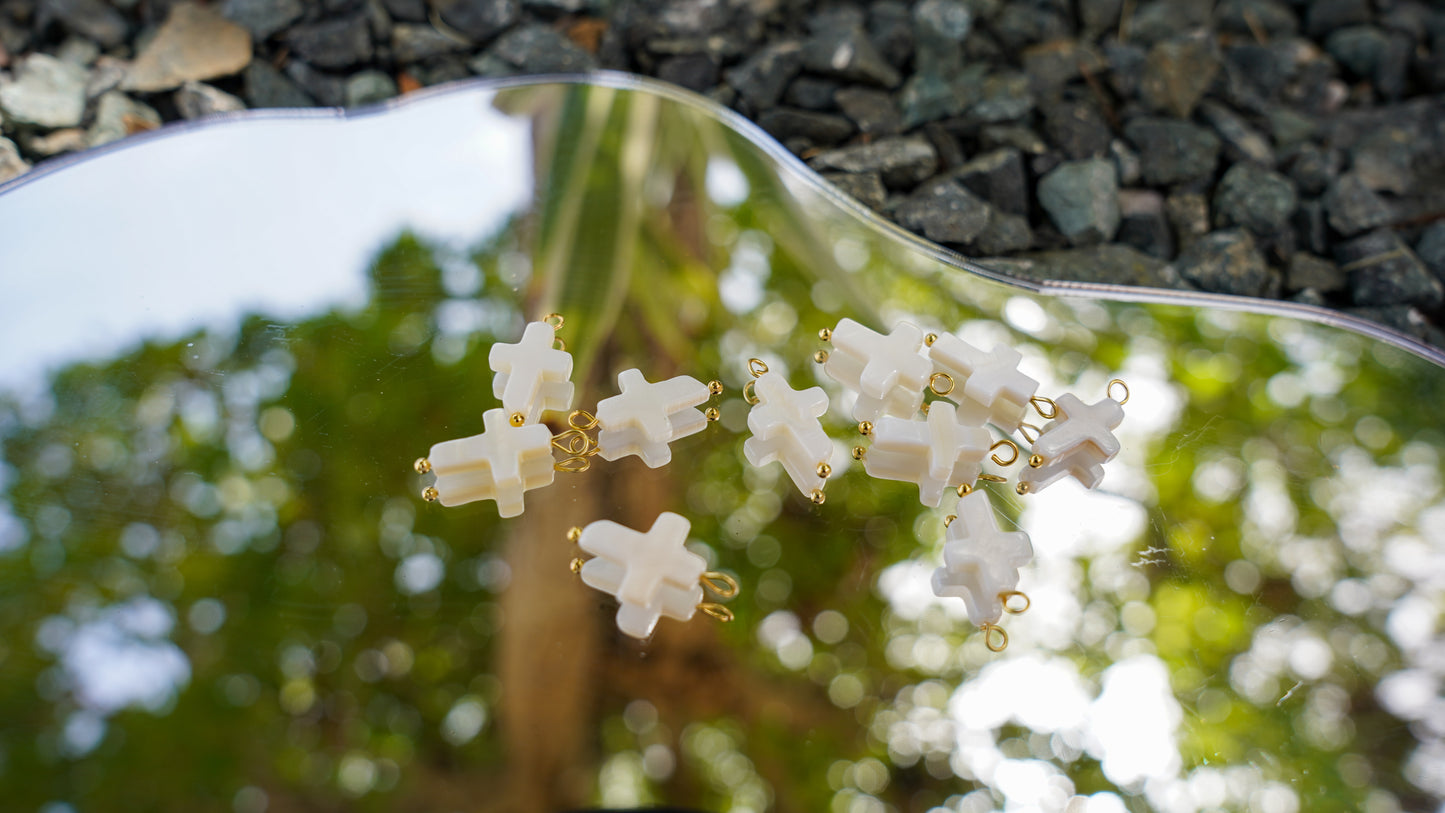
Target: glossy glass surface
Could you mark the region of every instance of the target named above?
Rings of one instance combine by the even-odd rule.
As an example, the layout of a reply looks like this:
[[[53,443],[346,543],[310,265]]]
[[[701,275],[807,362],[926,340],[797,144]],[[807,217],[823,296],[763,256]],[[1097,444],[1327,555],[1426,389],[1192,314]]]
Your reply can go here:
[[[1426,810],[1445,800],[1445,656],[1440,627],[1445,585],[1445,371],[1427,350],[1213,298],[1150,302],[1138,291],[1035,291],[990,280],[860,214],[726,113],[652,86],[606,77],[594,84],[470,86],[355,118],[257,116],[134,140],[112,152],[1,188],[0,415],[0,781],[9,809],[137,810],[541,810],[663,802],[711,810]],[[1020,467],[988,467],[1010,482],[986,486],[1002,524],[1029,532],[1036,555],[1021,579],[1032,609],[1005,620],[1009,649],[990,653],[958,603],[930,592],[949,510],[923,508],[912,485],[870,479],[847,453],[860,440],[841,391],[813,362],[819,331],[845,316],[883,330],[901,319],[1020,350],[1043,395],[1101,399],[1113,377],[1128,382],[1121,454],[1092,493],[1066,483],[1021,498],[1011,489]],[[411,462],[436,442],[477,433],[493,399],[487,351],[550,311],[560,313],[583,409],[616,392],[619,370],[722,380],[719,422],[675,445],[670,466],[601,462],[527,495],[524,515],[501,521],[492,502],[447,509],[424,503]],[[733,622],[664,620],[646,643],[617,634],[614,602],[573,576],[567,528],[604,518],[645,529],[662,510],[691,519],[691,547],[742,584]],[[809,503],[778,468],[744,463],[750,357],[833,397],[825,424],[836,445],[825,504]]]

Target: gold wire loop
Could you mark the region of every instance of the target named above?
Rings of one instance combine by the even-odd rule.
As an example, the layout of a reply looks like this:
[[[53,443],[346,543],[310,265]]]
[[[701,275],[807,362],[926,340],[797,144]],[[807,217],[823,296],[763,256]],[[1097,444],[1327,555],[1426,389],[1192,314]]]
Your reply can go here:
[[[589,457],[579,456],[573,456],[562,460],[554,464],[554,470],[559,472],[572,473],[579,473],[587,471],[590,467],[591,461]]]
[[[759,377],[765,374],[769,371],[768,365],[760,359],[756,358],[751,358],[748,363],[748,369],[750,374],[755,378]]]
[[[713,602],[704,602],[697,605],[696,609],[713,618],[723,623],[727,623],[733,621],[735,617],[732,611],[728,608],[720,604]]]
[[[565,322],[565,318],[559,313],[553,312],[545,316],[542,321],[549,325],[555,331],[561,329]]]
[[[599,422],[597,418],[590,413],[584,410],[575,410],[569,414],[568,422],[569,426],[576,430],[584,432],[597,427]]]
[[[956,383],[952,376],[941,372],[933,374],[929,380],[929,387],[932,392],[939,396],[947,396],[954,390]],[[938,381],[941,379],[946,382],[946,388],[940,388]]]
[[[981,626],[980,629],[985,635],[985,644],[988,649],[993,652],[1002,652],[1007,648],[1009,641],[1008,635],[999,625],[988,623]]]
[[[733,599],[740,593],[740,587],[737,581],[729,574],[717,571],[707,571],[700,576],[699,583],[706,589],[712,592],[722,599]]]
[[[1002,459],[996,452],[991,458],[996,465],[1008,467],[1019,460],[1020,452],[1018,445],[1009,439],[1001,439],[990,447],[991,452],[1002,446],[1006,447],[1012,451],[1012,456],[1006,461]]]
[[[1113,393],[1116,385],[1123,389],[1123,399],[1115,399],[1120,406],[1128,403],[1130,395],[1129,386],[1121,379],[1114,379],[1109,382],[1106,392],[1109,398],[1114,398]]]
[[[1002,483],[1007,481],[1007,478],[989,473],[981,473],[978,479],[981,481]]]
[[[1031,606],[1031,599],[1024,593],[1017,590],[999,592],[998,597],[1006,613],[1017,615],[1026,612]],[[1024,603],[1021,607],[1014,607],[1009,604],[1010,600],[1016,598],[1021,598]]]
[[[1040,428],[1026,422],[1020,422],[1019,431],[1030,445],[1034,444],[1038,439],[1042,432]],[[1032,437],[1029,436],[1032,431]]]
[[[566,352],[566,344],[564,340],[559,337],[554,337],[553,345],[555,349],[561,351]]]
[[[1056,403],[1051,399],[1041,396],[1035,396],[1030,399],[1030,403],[1042,418],[1049,420],[1056,418],[1058,413]]]
[[[944,522],[945,528],[951,526],[951,523],[957,519],[957,515],[953,514],[949,514],[944,518]]]
[[[756,394],[754,390],[755,379],[746,382],[742,388],[742,396],[745,402],[752,406],[760,403],[760,399]]]
[[[553,437],[551,446],[566,455],[577,457],[588,457],[595,453],[593,440],[580,429],[569,429]]]

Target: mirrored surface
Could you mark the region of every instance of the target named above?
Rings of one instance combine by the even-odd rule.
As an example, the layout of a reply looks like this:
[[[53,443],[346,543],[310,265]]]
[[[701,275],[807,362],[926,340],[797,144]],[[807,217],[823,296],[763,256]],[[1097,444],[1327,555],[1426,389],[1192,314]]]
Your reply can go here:
[[[0,784],[18,809],[452,809],[543,810],[667,803],[709,810],[1429,810],[1445,800],[1445,651],[1439,639],[1445,557],[1443,370],[1420,350],[1287,315],[1250,313],[1217,299],[1119,302],[1024,289],[987,279],[861,215],[721,111],[656,88],[611,81],[456,89],[358,118],[244,119],[150,138],[0,190],[4,460],[0,529]],[[1013,347],[1043,396],[1096,402],[1127,382],[1119,452],[1093,491],[1068,480],[1022,497],[1013,488],[1027,462],[984,467],[1005,482],[983,482],[1001,528],[1028,532],[1035,557],[1020,572],[1029,612],[1004,618],[1008,648],[993,653],[958,599],[937,599],[930,586],[953,508],[922,506],[916,485],[870,478],[850,452],[861,444],[851,398],[813,359],[842,317],[884,332],[903,320],[986,347]],[[617,393],[619,371],[722,381],[716,423],[673,444],[668,466],[596,459],[526,496],[523,515],[503,520],[491,500],[450,508],[426,503],[412,461],[437,442],[479,434],[494,398],[488,352],[555,311],[583,410]],[[617,601],[579,581],[567,529],[604,518],[644,530],[665,510],[690,520],[689,548],[742,585],[729,622],[663,619],[645,642],[618,633]],[[822,423],[835,446],[822,505],[806,498],[777,463],[755,468],[744,460],[750,358],[831,399]],[[1009,435],[1028,454],[1029,431]]]

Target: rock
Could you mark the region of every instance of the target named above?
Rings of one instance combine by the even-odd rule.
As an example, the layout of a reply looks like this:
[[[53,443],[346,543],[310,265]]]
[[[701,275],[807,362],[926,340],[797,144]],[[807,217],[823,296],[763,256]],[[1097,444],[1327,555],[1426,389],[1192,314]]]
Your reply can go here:
[[[989,207],[989,223],[972,243],[972,247],[982,255],[991,256],[1028,250],[1034,244],[1034,234],[1029,225],[1027,218],[998,211],[995,207]]]
[[[424,0],[380,0],[390,17],[397,21],[418,23],[427,21],[427,6]]]
[[[1149,53],[1138,45],[1111,40],[1104,45],[1104,53],[1109,65],[1109,81],[1117,95],[1124,98],[1133,98],[1138,95],[1140,82]]]
[[[1065,10],[1050,3],[1016,2],[1005,2],[992,21],[990,30],[1002,46],[1005,52],[1018,53],[1032,44],[1064,38],[1071,34],[1071,27],[1064,15]]]
[[[524,9],[532,10],[550,16],[565,14],[575,14],[584,10],[589,5],[589,0],[521,0]]]
[[[1202,194],[1187,192],[1177,192],[1166,197],[1165,212],[1177,238],[1181,249],[1188,248],[1199,238],[1208,233],[1210,228],[1209,205],[1207,199]]]
[[[1389,37],[1384,50],[1379,56],[1374,75],[1374,86],[1385,99],[1395,100],[1401,98],[1406,92],[1411,66],[1415,51],[1415,44],[1409,35],[1401,33],[1392,33]]]
[[[1313,137],[1317,128],[1313,119],[1290,109],[1277,107],[1269,110],[1266,115],[1271,133],[1276,146],[1282,149],[1287,149],[1304,143]]]
[[[296,55],[309,64],[324,69],[340,69],[367,62],[371,59],[373,52],[370,28],[365,16],[359,14],[344,18],[325,21],[296,27],[287,32],[284,39],[288,46]]]
[[[1297,246],[1304,250],[1319,254],[1327,253],[1332,242],[1323,203],[1318,200],[1304,200],[1300,204],[1292,223]]]
[[[956,0],[923,0],[914,7],[912,16],[913,34],[916,45],[914,68],[916,72],[938,78],[948,78],[963,66],[962,44],[969,34],[973,23],[973,16],[965,4]]]
[[[989,207],[987,203],[952,180],[944,179],[926,185],[912,195],[896,210],[895,215],[901,225],[935,242],[959,244],[972,242],[989,224]]]
[[[1010,148],[1015,149],[1028,156],[1039,157],[1049,153],[1049,147],[1034,131],[1027,127],[1019,125],[991,125],[983,128],[979,133],[978,142],[983,150],[992,150],[1002,148]]]
[[[704,94],[716,86],[720,72],[719,59],[708,53],[692,53],[668,57],[659,62],[656,73],[658,79]]]
[[[1143,100],[1154,109],[1171,114],[1179,119],[1188,119],[1220,70],[1220,62],[1211,42],[1195,37],[1188,37],[1159,43],[1149,51],[1140,88]]]
[[[285,108],[312,107],[316,105],[316,101],[293,82],[263,60],[255,60],[244,71],[245,98],[252,108]]]
[[[102,96],[99,100],[93,122],[86,135],[87,147],[94,147],[113,142],[134,134],[157,128],[162,122],[160,115],[151,107],[130,98],[120,91],[110,91]]]
[[[96,61],[90,72],[86,85],[85,94],[87,101],[93,101],[108,91],[118,89],[128,73],[128,68],[125,62],[109,56],[101,56]]]
[[[1017,149],[1003,147],[978,156],[953,171],[952,177],[966,188],[988,201],[1002,213],[1027,217],[1029,210],[1029,188],[1021,154]]]
[[[1075,245],[1088,244],[1112,240],[1119,226],[1120,216],[1116,170],[1112,162],[1105,158],[1063,163],[1039,181],[1037,192],[1039,201],[1061,233]]]
[[[1132,120],[1124,128],[1125,137],[1138,150],[1141,157],[1141,170],[1146,183],[1161,186],[1196,179],[1209,175],[1214,171],[1220,148],[1220,141],[1211,131],[1186,122],[1146,117]]]
[[[725,71],[724,75],[729,84],[736,89],[744,101],[755,111],[760,111],[776,105],[784,90],[802,67],[802,45],[796,41],[784,40],[764,47],[736,68]]]
[[[1286,274],[1286,290],[1293,292],[1312,290],[1322,293],[1330,293],[1343,290],[1346,283],[1346,276],[1334,262],[1305,252],[1296,252],[1292,255]]]
[[[1445,283],[1431,273],[1417,255],[1391,230],[1381,229],[1337,245],[1334,251],[1335,259],[1346,274],[1353,301],[1356,306],[1417,305],[1426,308],[1435,308],[1445,302]]]
[[[320,104],[326,106],[339,107],[345,105],[345,80],[342,75],[325,73],[317,70],[305,62],[298,59],[292,59],[286,64],[285,71],[287,76]]]
[[[964,162],[964,152],[957,138],[938,122],[931,122],[923,126],[922,131],[924,136],[934,148],[938,156],[940,170],[946,170],[961,166]]]
[[[1222,140],[1227,158],[1233,161],[1248,160],[1266,167],[1274,166],[1276,159],[1270,140],[1227,106],[1206,98],[1200,103],[1198,110]]]
[[[1182,251],[1174,265],[1182,277],[1205,291],[1255,297],[1266,295],[1274,281],[1274,277],[1249,232],[1242,229],[1231,229],[1208,234],[1198,239]]]
[[[801,52],[803,68],[818,74],[888,88],[896,87],[901,81],[901,76],[873,46],[861,26],[837,21],[829,21],[814,27],[813,33],[804,44]]]
[[[1324,293],[1312,288],[1306,288],[1294,293],[1288,297],[1288,301],[1294,302],[1300,304],[1318,307],[1328,307],[1328,301]]]
[[[193,81],[185,83],[173,96],[176,109],[184,119],[193,120],[209,116],[245,110],[245,104],[241,99],[209,85]]]
[[[779,140],[784,141],[794,138],[804,138],[813,145],[830,146],[841,142],[854,132],[853,124],[846,118],[838,115],[780,107],[765,111],[757,120],[758,125]]]
[[[221,13],[228,19],[246,28],[257,41],[264,41],[276,33],[285,29],[304,15],[305,7],[300,0],[227,0],[221,6]]]
[[[1069,39],[1062,39],[1043,43],[1027,48],[1021,56],[1023,69],[1035,91],[1042,95],[1051,95],[1058,92],[1067,84],[1085,75],[1093,76],[1103,73],[1107,68],[1107,63],[1102,53],[1090,43]]]
[[[376,104],[395,97],[398,93],[397,85],[389,75],[377,70],[366,70],[353,75],[345,81],[344,100],[346,107],[362,107]]]
[[[34,156],[47,157],[73,152],[77,152],[88,148],[87,134],[84,129],[76,127],[55,130],[43,135],[33,135],[26,139],[25,144],[26,152]]]
[[[870,135],[893,135],[901,132],[901,120],[900,115],[891,95],[882,90],[860,87],[849,87],[839,90],[835,95],[835,101],[847,117],[852,120],[860,132]]]
[[[796,77],[789,85],[783,99],[789,105],[805,109],[821,111],[836,109],[834,94],[843,87],[837,80],[824,79],[805,75]],[[771,104],[777,104],[776,98]]]
[[[1211,23],[1212,4],[1201,3],[1196,0],[1155,0],[1151,3],[1139,5],[1131,17],[1124,21],[1128,38],[1146,43],[1156,43],[1204,28]]]
[[[1383,31],[1373,26],[1361,25],[1342,28],[1331,33],[1325,42],[1326,50],[1338,61],[1358,78],[1367,79],[1372,78],[1381,58],[1389,45],[1389,36]]]
[[[1138,184],[1142,178],[1142,164],[1139,155],[1128,145],[1119,139],[1113,139],[1110,144],[1109,151],[1109,156],[1115,165],[1121,186],[1132,186]]]
[[[1434,343],[1437,347],[1445,344],[1440,337],[1440,331],[1434,328],[1426,317],[1417,308],[1410,306],[1393,306],[1389,307],[1360,307],[1343,309],[1345,313],[1373,322],[1378,323],[1409,336]]]
[[[1022,119],[1034,110],[1035,100],[1028,76],[1022,73],[1008,72],[987,77],[981,87],[980,98],[968,107],[967,111],[974,117],[984,122],[995,123]]]
[[[1338,172],[1337,162],[1330,153],[1316,146],[1308,144],[1297,149],[1289,164],[1289,175],[1301,192],[1307,195],[1319,195],[1325,191],[1330,181]]]
[[[1219,29],[1240,35],[1256,36],[1261,35],[1266,39],[1293,35],[1298,32],[1300,25],[1297,15],[1285,3],[1272,0],[1223,0],[1215,7],[1215,21]]]
[[[1237,163],[1228,170],[1216,188],[1213,203],[1216,226],[1240,225],[1257,235],[1272,235],[1286,228],[1298,204],[1298,196],[1294,186],[1285,176],[1249,163]]]
[[[491,53],[528,73],[574,73],[590,71],[596,69],[596,61],[594,57],[548,26],[536,23],[523,25],[504,34],[493,46]]]
[[[112,6],[100,0],[41,0],[39,15],[42,19],[47,17],[58,19],[68,30],[97,43],[105,48],[113,48],[125,42],[129,27],[124,17]]]
[[[1306,14],[1305,27],[1307,33],[1313,37],[1319,37],[1344,26],[1369,22],[1371,14],[1368,0],[1311,0]]]
[[[1104,244],[1096,246],[1065,250],[1034,253],[998,266],[1011,272],[1016,276],[1039,281],[1063,280],[1093,283],[1162,288],[1191,289],[1168,264],[1125,245]]]
[[[391,40],[392,56],[397,63],[406,64],[447,54],[468,50],[469,45],[439,31],[429,24],[414,24],[402,23],[392,26]]]
[[[869,144],[858,145],[822,152],[809,159],[810,166],[819,171],[832,170],[857,173],[878,172],[885,185],[892,189],[911,188],[934,173],[937,166],[937,154],[931,144],[923,138],[912,136],[908,137],[886,137]]]
[[[886,199],[886,190],[878,173],[874,172],[862,173],[824,172],[821,177],[874,211],[881,210]]]
[[[475,43],[486,43],[518,22],[522,16],[518,0],[428,0],[429,4],[436,10],[443,22],[471,39]]]
[[[1353,173],[1347,173],[1336,178],[1330,183],[1322,200],[1328,216],[1329,225],[1338,233],[1347,237],[1390,223],[1394,218],[1389,206]]]
[[[86,106],[85,91],[87,76],[85,69],[44,54],[37,53],[25,58],[16,70],[14,81],[0,85],[0,109],[9,125],[33,126],[51,129],[76,126],[81,122]]]
[[[21,175],[30,170],[31,165],[22,158],[14,142],[0,135],[0,184],[9,181]]]
[[[1175,253],[1174,239],[1165,211],[1164,197],[1153,190],[1140,190],[1124,189],[1119,194],[1121,221],[1115,240],[1120,243],[1131,246],[1148,255],[1164,260],[1171,259]]]
[[[1436,222],[1424,230],[1416,246],[1416,253],[1429,270],[1441,281],[1445,283],[1445,222]]]
[[[1113,137],[1109,126],[1097,104],[1090,100],[1074,100],[1048,105],[1043,110],[1045,135],[1070,161],[1106,156],[1109,152]]]
[[[56,51],[54,55],[61,60],[82,67],[89,67],[100,55],[100,47],[95,43],[77,36],[73,36],[66,39]]]
[[[919,73],[910,76],[901,90],[899,104],[902,114],[902,126],[906,131],[919,125],[958,114],[977,96],[977,87],[969,80],[974,77],[981,79],[986,69],[984,65],[975,65],[965,70],[968,78],[950,79],[935,75]]]
[[[1441,163],[1439,147],[1429,135],[1424,136],[1425,143],[1420,143],[1420,135],[1408,128],[1387,124],[1365,136],[1350,152],[1351,172],[1367,187],[1376,191],[1383,191],[1403,196],[1412,193],[1422,173],[1419,168]]]
[[[868,4],[868,35],[873,44],[890,64],[896,67],[904,65],[914,53],[914,34],[912,17],[908,5],[897,0],[883,0]]]
[[[1118,28],[1124,0],[1078,0],[1078,10],[1084,35],[1092,39],[1105,32]]]
[[[223,17],[211,7],[185,2],[172,6],[166,21],[138,54],[121,86],[124,90],[144,93],[176,89],[187,81],[201,81],[232,75],[246,68],[251,61],[252,38],[247,30]]]

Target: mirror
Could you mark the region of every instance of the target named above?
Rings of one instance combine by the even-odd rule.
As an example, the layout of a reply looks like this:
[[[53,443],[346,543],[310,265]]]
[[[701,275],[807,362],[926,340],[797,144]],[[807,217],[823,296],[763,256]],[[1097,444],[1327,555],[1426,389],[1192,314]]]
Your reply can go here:
[[[1026,288],[909,238],[836,195],[748,124],[692,95],[606,74],[582,83],[466,84],[362,115],[262,114],[153,134],[2,187],[0,401],[0,782],[16,810],[494,809],[524,811],[665,804],[704,810],[1205,810],[1429,810],[1445,801],[1445,736],[1440,629],[1445,567],[1445,378],[1437,350],[1318,321],[1304,308],[1125,290]],[[981,347],[1012,347],[1043,399],[1026,408],[1035,428],[1068,392],[1093,405],[1127,390],[1115,459],[1092,491],[1071,479],[1020,496],[1033,432],[987,431],[1024,452],[978,485],[1002,531],[1028,533],[1033,555],[1018,576],[1030,608],[1001,622],[1009,645],[994,653],[959,601],[932,591],[957,496],[928,508],[915,485],[868,476],[864,466],[882,438],[860,436],[853,398],[813,357],[846,349],[818,337],[847,318],[884,333],[903,321]],[[420,497],[436,476],[412,470],[436,443],[479,434],[496,398],[488,353],[550,313],[560,314],[577,407],[595,413],[630,367],[652,382],[683,375],[722,382],[716,421],[670,445],[667,466],[589,456],[525,495],[522,515],[505,519],[490,499],[447,508]],[[618,601],[579,579],[569,529],[605,519],[644,531],[665,511],[687,518],[688,549],[742,589],[721,605],[734,620],[663,618],[645,641],[618,632]],[[820,386],[831,404],[820,420],[833,448],[821,505],[776,465],[746,462],[753,358],[799,390]],[[553,412],[547,433],[567,432],[567,413]],[[944,382],[929,411],[951,410]]]

